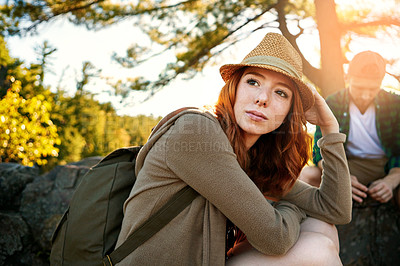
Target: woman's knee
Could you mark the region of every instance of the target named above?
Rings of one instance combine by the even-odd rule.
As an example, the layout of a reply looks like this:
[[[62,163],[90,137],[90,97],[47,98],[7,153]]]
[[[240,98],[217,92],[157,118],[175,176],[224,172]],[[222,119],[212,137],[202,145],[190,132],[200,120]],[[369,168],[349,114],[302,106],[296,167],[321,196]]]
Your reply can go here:
[[[333,266],[342,265],[339,256],[339,244],[337,230],[334,225],[312,218],[307,218],[302,224],[299,239],[289,251],[287,254],[279,256],[270,256],[262,254],[256,250],[246,241],[237,246],[232,253],[233,257],[227,261],[227,265],[231,266],[238,265],[242,266],[245,265],[302,265],[306,266],[313,265],[320,265]]]
[[[325,236],[332,241],[338,252],[339,250],[339,243],[338,232],[336,226],[332,224],[327,223],[317,219],[309,217],[309,218],[305,219],[303,223],[301,225],[301,232],[312,232],[319,233]]]
[[[318,187],[320,186],[321,180],[322,171],[318,167],[314,166],[305,166],[300,173],[299,178],[297,178],[313,186]]]
[[[327,265],[331,266],[341,265],[339,254],[336,244],[333,240],[328,237],[324,234],[319,233],[315,232],[301,232],[299,240],[299,250],[301,250],[300,256],[301,256],[303,261],[302,265]]]
[[[262,254],[253,248],[247,249],[240,253],[235,255],[226,261],[226,265],[233,266],[256,265],[271,265],[275,266],[288,265],[311,266],[313,265],[318,266],[324,265],[325,266],[335,266],[342,265],[337,251],[335,245],[332,240],[320,233],[312,232],[302,232],[296,244],[289,250],[287,254],[279,256],[270,256]]]

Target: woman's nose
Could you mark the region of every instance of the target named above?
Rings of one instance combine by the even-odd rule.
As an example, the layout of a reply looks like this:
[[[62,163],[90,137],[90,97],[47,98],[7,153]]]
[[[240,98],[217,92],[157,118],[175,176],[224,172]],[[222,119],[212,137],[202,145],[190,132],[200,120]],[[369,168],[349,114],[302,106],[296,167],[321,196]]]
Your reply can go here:
[[[255,102],[258,106],[266,107],[268,103],[268,97],[267,92],[260,92],[257,96]]]
[[[262,101],[258,100],[256,102],[257,105],[266,107],[266,101]]]

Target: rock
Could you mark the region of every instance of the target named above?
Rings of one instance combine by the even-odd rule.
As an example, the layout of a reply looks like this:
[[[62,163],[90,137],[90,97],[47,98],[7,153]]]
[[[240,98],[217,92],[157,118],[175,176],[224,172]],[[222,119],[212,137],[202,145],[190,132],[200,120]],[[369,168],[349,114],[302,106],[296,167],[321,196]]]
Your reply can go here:
[[[24,246],[22,240],[28,238],[29,230],[27,225],[19,214],[15,213],[0,213],[0,265],[4,264],[7,257],[9,257],[23,250]]]
[[[24,166],[14,163],[0,163],[0,210],[18,210],[20,206],[21,193],[25,188],[27,184],[33,181],[34,177],[39,175],[39,169],[32,167]]]
[[[51,236],[61,214],[65,212],[74,191],[76,187],[79,183],[82,177],[89,169],[87,165],[78,166],[70,164],[71,165],[58,166],[46,175],[37,177],[32,183],[28,184],[22,194],[20,213],[30,227],[35,229],[32,233],[35,240],[44,250],[51,250]]]
[[[14,212],[5,213],[0,211],[0,265],[33,265],[37,266],[48,265],[46,257],[49,256],[42,256],[47,252],[43,252],[35,243],[30,233],[28,226],[19,214]]]
[[[39,169],[11,163],[0,163],[0,265],[49,265],[49,256],[51,248],[51,237],[58,222],[68,205],[72,195],[84,174],[88,171],[90,167],[100,161],[101,157],[91,157],[78,162],[56,167],[49,172],[43,175],[39,175]]]

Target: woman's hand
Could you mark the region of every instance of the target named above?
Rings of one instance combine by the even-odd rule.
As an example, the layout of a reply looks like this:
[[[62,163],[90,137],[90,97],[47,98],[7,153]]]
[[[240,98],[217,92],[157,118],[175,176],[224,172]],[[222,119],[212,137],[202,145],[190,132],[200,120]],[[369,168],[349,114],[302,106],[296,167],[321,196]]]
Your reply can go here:
[[[312,124],[320,126],[323,137],[324,136],[331,133],[339,133],[339,125],[334,115],[322,96],[321,96],[311,84],[308,84],[312,91],[314,95],[315,101],[314,105],[307,111],[305,112],[305,116],[308,122]]]

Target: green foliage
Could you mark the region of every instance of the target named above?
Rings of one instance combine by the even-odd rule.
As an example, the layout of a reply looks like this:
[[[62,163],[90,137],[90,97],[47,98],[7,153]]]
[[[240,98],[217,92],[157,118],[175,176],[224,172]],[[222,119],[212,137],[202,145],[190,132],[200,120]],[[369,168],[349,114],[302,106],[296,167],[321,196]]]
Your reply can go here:
[[[39,94],[29,99],[22,98],[19,93],[21,86],[19,81],[15,81],[5,96],[0,102],[0,160],[3,162],[19,162],[25,165],[33,166],[33,164],[44,165],[47,163],[47,157],[53,156],[57,157],[59,149],[55,146],[60,143],[57,132],[57,128],[50,119],[51,104],[45,100],[44,96]]]
[[[126,146],[135,145],[144,145],[152,129],[161,118],[141,115],[136,117],[124,116],[118,116],[108,104],[101,104],[93,99],[93,95],[89,93],[77,93],[72,97],[65,96],[64,92],[60,91],[52,96],[53,102],[46,101],[44,96],[40,94],[25,100],[19,93],[21,89],[20,82],[16,80],[0,102],[0,162],[19,162],[26,165],[44,165],[50,162],[46,170],[58,164],[78,161],[84,158],[92,156],[103,156],[115,149]],[[58,158],[48,160],[50,156]]]
[[[39,64],[35,65],[35,68],[38,68],[39,81],[41,86],[43,86],[44,76],[45,72],[48,73],[54,73],[51,68],[51,63],[48,62],[52,59],[51,56],[57,49],[51,46],[48,42],[49,41],[44,41],[43,45],[35,47],[35,51],[39,56],[38,60]]]
[[[72,97],[65,96],[65,92],[59,91],[55,97],[56,105],[53,113],[54,123],[58,126],[61,142],[59,146],[60,150],[57,164],[72,162],[91,156],[103,156],[115,149],[126,146],[144,144],[151,130],[159,120],[151,117],[143,116],[136,117],[118,116],[113,108],[110,108],[109,104],[102,104],[93,98],[93,94],[83,91],[79,91]]]
[[[133,68],[166,52],[171,52],[174,56],[154,80],[144,77],[131,77],[126,80],[117,81],[114,85],[117,94],[128,97],[130,90],[141,90],[153,93],[167,85],[179,75],[187,79],[192,78],[208,64],[214,63],[214,59],[229,47],[246,38],[255,32],[265,29],[280,31],[298,49],[296,40],[304,33],[319,31],[321,43],[321,61],[328,61],[330,56],[339,60],[318,69],[303,58],[304,72],[310,81],[327,91],[341,86],[342,74],[342,56],[349,48],[353,36],[374,36],[382,32],[395,38],[399,37],[399,8],[394,8],[385,13],[374,12],[366,3],[362,8],[347,7],[334,9],[334,0],[216,0],[204,1],[196,0],[170,1],[150,0],[138,1],[86,0],[62,1],[46,0],[31,1],[23,0],[8,0],[0,4],[0,36],[32,33],[38,25],[61,16],[78,25],[83,25],[90,29],[99,29],[128,18],[147,36],[151,43],[141,43],[141,38],[129,47],[125,56],[114,54],[114,59],[126,67]],[[51,72],[51,55],[57,50],[47,43],[37,48],[38,62],[29,66],[25,65],[19,60],[9,56],[5,41],[0,37],[0,99],[6,99],[7,90],[12,87],[12,93],[18,100],[46,102],[51,111],[49,118],[57,128],[59,141],[54,144],[59,150],[57,159],[51,159],[50,165],[75,161],[88,156],[103,155],[115,149],[123,146],[144,144],[152,128],[160,118],[140,116],[136,117],[119,117],[109,103],[102,104],[95,100],[94,95],[84,90],[91,78],[99,76],[100,71],[89,62],[84,62],[81,75],[77,78],[76,87],[67,90],[77,89],[74,96],[68,96],[58,88],[51,91],[43,85],[44,74]],[[323,25],[316,20],[317,10],[324,10],[323,18],[329,12],[332,16],[327,20],[332,24],[333,18],[339,17],[339,25]],[[13,137],[23,139],[23,131]],[[335,42],[334,47],[328,45],[332,38]],[[381,1],[383,5],[391,1]],[[333,35],[334,30],[341,34]],[[51,153],[46,152],[47,160]],[[398,79],[400,75],[392,75]],[[20,89],[16,97],[16,89]]]
[[[77,80],[75,96],[67,96],[64,90],[59,89],[54,93],[43,86],[43,77],[48,71],[49,57],[55,50],[46,41],[38,50],[38,63],[23,67],[23,62],[10,57],[5,41],[0,36],[0,68],[4,71],[0,78],[0,162],[18,162],[28,165],[38,164],[45,172],[56,165],[79,161],[83,158],[91,156],[103,156],[115,149],[125,146],[144,144],[151,130],[160,119],[146,116],[133,117],[123,116],[118,116],[110,103],[100,103],[94,99],[94,94],[87,92],[85,87],[91,78],[97,76],[100,72],[89,62],[84,62],[82,66],[82,74]]]
[[[95,8],[98,3],[104,2],[104,0],[76,0],[70,1],[60,0],[62,1],[46,0],[28,1],[22,0],[10,0],[0,6],[0,22],[1,20],[0,29],[3,36],[10,35],[22,34],[26,31],[35,30],[38,25],[43,22],[67,13],[72,13],[70,20],[78,24],[83,17],[89,16],[95,12],[92,8]],[[109,12],[113,12],[107,8],[107,3],[104,8]],[[104,13],[103,17],[106,16],[107,11],[102,13]],[[27,22],[33,22],[31,24]]]
[[[175,50],[175,61],[167,63],[165,68],[159,75],[157,80],[150,81],[141,76],[131,83],[131,88],[137,90],[148,90],[154,92],[162,88],[179,75],[186,79],[190,79],[203,69],[210,60],[238,40],[239,36],[234,33],[240,33],[242,28],[261,19],[261,15],[271,8],[275,3],[274,1],[228,1],[187,1],[179,2],[173,5],[168,1],[146,1],[146,5],[136,5],[136,12],[140,14],[137,23],[140,28],[157,47],[151,51],[137,43],[128,50],[125,57],[115,56],[117,61],[128,67],[134,67],[168,50]]]
[[[41,64],[32,64],[29,66],[24,66],[22,61],[18,59],[10,57],[8,49],[3,37],[0,36],[0,98],[4,97],[14,80],[18,80],[20,82],[22,90],[19,92],[21,96],[27,99],[31,98],[38,94],[44,95],[47,100],[51,101],[50,90],[43,86],[42,82],[44,75],[44,70],[43,70],[46,65],[46,57],[52,53],[45,55],[39,55]]]
[[[11,85],[11,83],[10,78],[15,79],[14,77],[15,75],[14,70],[20,63],[19,61],[10,57],[9,52],[6,46],[6,43],[2,37],[0,35],[0,99],[6,95],[7,91],[7,90]]]
[[[305,19],[309,17],[314,17],[315,13],[315,8],[314,1],[312,0],[300,0],[302,1],[296,0],[291,0],[287,6],[288,12],[288,13],[292,14],[296,14],[299,18]]]
[[[304,72],[308,79],[328,92],[341,88],[343,81],[342,65],[346,62],[344,55],[353,37],[358,36],[374,37],[378,32],[395,39],[399,36],[399,14],[398,1],[385,0],[380,2],[381,7],[387,4],[395,7],[385,12],[377,11],[371,5],[372,1],[350,1],[342,4],[346,8],[335,7],[335,0],[211,0],[207,1],[193,0],[172,1],[168,0],[121,1],[103,0],[84,0],[64,1],[42,0],[35,1],[9,0],[0,9],[2,26],[0,30],[3,35],[12,34],[22,34],[35,30],[39,24],[56,18],[62,15],[77,25],[83,25],[90,29],[100,29],[128,18],[147,36],[152,45],[141,43],[142,37],[128,48],[126,55],[122,56],[114,54],[115,60],[126,67],[137,67],[142,63],[168,52],[174,53],[175,57],[165,64],[165,67],[156,78],[144,77],[132,77],[123,81],[117,81],[113,86],[118,94],[124,97],[132,90],[148,91],[151,95],[168,84],[179,75],[186,80],[192,78],[216,57],[229,47],[262,29],[278,30],[300,51],[296,41],[302,34],[319,31],[321,43],[321,62],[326,62],[330,56],[337,59],[334,63],[315,68],[303,57]],[[326,14],[330,13],[331,17],[325,19],[330,21],[337,16],[340,23],[324,26],[316,19],[317,3],[319,7]],[[333,37],[331,33],[336,31],[340,33]]]
[[[6,43],[2,37],[0,37],[0,97],[1,101],[0,112],[0,138],[1,146],[0,153],[1,161],[6,162],[19,162],[25,165],[46,165],[51,158],[58,156],[58,147],[60,140],[57,130],[57,126],[53,124],[52,111],[54,104],[50,90],[43,87],[41,80],[44,74],[41,64],[32,64],[28,69],[20,60],[10,57]]]
[[[161,117],[155,118],[150,116],[138,115],[140,116],[133,117],[125,116],[121,117],[121,121],[124,125],[123,127],[129,136],[132,136],[130,141],[131,145],[143,145],[146,141],[151,132],[152,128],[161,120]]]

